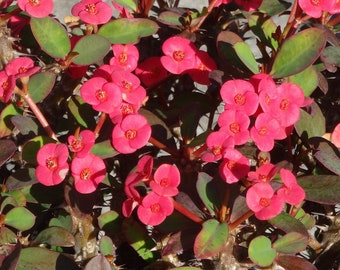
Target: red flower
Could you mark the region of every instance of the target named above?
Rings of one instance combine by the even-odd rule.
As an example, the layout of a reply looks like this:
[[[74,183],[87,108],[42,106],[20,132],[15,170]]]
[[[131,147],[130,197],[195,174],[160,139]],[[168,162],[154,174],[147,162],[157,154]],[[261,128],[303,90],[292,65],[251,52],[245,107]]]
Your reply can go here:
[[[109,114],[111,121],[115,124],[120,123],[125,116],[132,114],[137,114],[138,111],[141,106],[141,104],[131,104],[124,101],[123,101],[119,107],[114,107],[112,112]]]
[[[37,161],[38,165],[35,173],[38,181],[44,185],[49,186],[57,185],[63,181],[68,173],[69,169],[69,166],[67,162],[68,158],[68,149],[66,145],[62,144],[49,143],[40,148],[37,154]]]
[[[334,6],[335,2],[335,0],[299,0],[298,3],[302,10],[308,15],[315,18],[320,18],[322,14],[323,11],[332,11],[332,7]]]
[[[161,196],[174,196],[178,194],[178,190],[177,188],[180,183],[180,173],[177,167],[174,166],[169,164],[163,164],[157,168],[154,174],[154,180],[151,181],[150,184],[152,191]]]
[[[121,96],[121,92],[119,88],[116,84],[108,82],[104,78],[98,77],[93,77],[87,81],[83,84],[80,90],[80,94],[84,101],[91,105],[94,110],[107,113],[111,113],[115,107],[120,107],[122,100]]]
[[[251,115],[255,113],[258,107],[258,96],[255,92],[253,85],[247,81],[239,79],[231,80],[224,83],[221,88],[220,93],[222,98],[225,103],[225,109],[236,110],[240,110],[245,111],[247,115]]]
[[[162,46],[162,50],[165,55],[161,57],[161,62],[164,67],[168,71],[173,74],[180,74],[185,71],[196,68],[195,64],[196,56],[196,49],[193,44],[187,39],[177,36],[168,39],[164,42]]]
[[[104,161],[99,157],[93,154],[89,153],[82,158],[76,157],[72,160],[71,167],[71,172],[75,182],[75,189],[80,193],[86,194],[94,192],[97,188],[98,184],[104,180],[106,173],[106,167]]]
[[[267,220],[272,218],[280,214],[283,209],[284,205],[282,198],[274,194],[274,191],[270,184],[266,183],[257,183],[248,189],[246,196],[246,202],[249,208],[254,212],[256,217],[260,220]]]
[[[160,61],[160,57],[150,57],[146,59],[146,60],[139,64],[135,71],[136,74],[140,79],[145,86],[149,87],[159,82],[164,79],[167,75],[167,71],[163,66]]]
[[[137,114],[130,114],[125,117],[120,124],[117,124],[114,128],[112,132],[112,143],[114,148],[121,153],[126,154],[135,152],[138,149],[146,145],[151,135],[151,128],[144,116]]]
[[[141,222],[146,225],[155,226],[161,224],[165,219],[168,216],[173,213],[174,207],[171,198],[167,197],[161,196],[153,192],[151,192],[143,198],[141,205],[137,208],[137,214]]]
[[[95,137],[94,133],[90,130],[82,130],[78,136],[70,135],[68,138],[69,147],[70,151],[77,153],[77,157],[81,158],[88,154],[90,151],[95,142]]]
[[[208,148],[209,151],[205,153],[201,157],[203,161],[208,162],[212,162],[220,160],[222,158],[225,151],[230,148],[234,148],[234,139],[232,136],[228,136],[228,133],[224,130],[218,130],[220,131],[216,131],[209,134],[206,140],[206,144]]]
[[[137,164],[137,170],[139,174],[143,176],[143,179],[150,179],[152,173],[154,160],[153,161],[153,157],[149,155],[144,155],[146,156],[141,157]]]
[[[142,104],[144,101],[146,97],[146,91],[141,85],[140,87],[140,82],[139,78],[135,75],[129,72],[125,71],[114,71],[111,75],[112,80],[114,84],[115,84],[120,88],[122,96],[123,101],[127,102],[131,104]]]
[[[13,1],[14,0],[4,0],[0,2],[0,9],[4,9],[11,5]]]
[[[115,56],[110,59],[110,65],[117,69],[118,70],[122,70],[130,72],[134,71],[136,69],[139,58],[139,52],[136,46],[130,44],[124,45],[118,44],[116,44],[112,46],[112,48],[114,55]]]
[[[108,22],[112,16],[112,10],[110,6],[106,3],[101,0],[81,0],[81,1],[73,6],[71,12],[73,16],[79,16],[82,21],[89,24],[103,24]]]
[[[255,124],[251,129],[250,132],[251,137],[254,141],[257,147],[262,151],[267,152],[272,150],[274,146],[274,142],[276,138],[277,140],[280,133],[281,127],[278,121],[271,116],[271,114],[267,113],[260,113],[256,119]]]
[[[215,7],[217,7],[223,4],[227,4],[232,2],[232,0],[217,0],[216,4],[215,2]],[[209,0],[209,3],[213,1],[211,0]]]
[[[15,77],[12,75],[8,76],[6,72],[4,71],[0,71],[0,98],[4,100],[6,103],[10,100],[14,90],[15,86]]]
[[[28,57],[20,57],[14,59],[7,64],[5,68],[7,75],[12,75],[16,78],[15,79],[19,78],[28,77],[38,72],[40,68],[41,67],[34,66],[34,63],[32,59]]]
[[[53,0],[17,0],[18,5],[20,9],[27,12],[30,16],[40,18],[47,16],[51,13],[54,7],[54,3]]]
[[[207,52],[200,50],[196,52],[196,67],[197,68],[191,69],[187,71],[191,78],[196,82],[203,85],[210,85],[211,83],[209,76],[210,72],[217,69],[217,66],[213,59],[211,58]]]
[[[218,121],[218,123],[222,130],[226,131],[228,135],[233,137],[235,145],[242,145],[246,143],[250,137],[249,134],[248,128],[250,123],[250,118],[244,111],[226,110],[219,116]]]
[[[280,171],[280,176],[283,182],[283,186],[277,190],[277,195],[284,201],[292,205],[297,205],[301,203],[304,200],[305,196],[305,192],[302,187],[298,185],[295,175],[290,171],[282,168]]]
[[[246,11],[250,12],[256,10],[261,5],[263,0],[235,0],[235,3],[239,6],[241,7]]]
[[[240,152],[235,149],[228,149],[228,151],[225,151],[224,156],[223,162],[220,164],[219,169],[220,174],[223,180],[230,184],[238,182],[239,180],[247,175],[250,169],[250,167],[248,159],[241,154]]]
[[[248,179],[249,181],[258,182],[270,182],[274,177],[278,171],[278,169],[275,165],[270,163],[268,163],[261,165],[256,171],[252,171],[248,173]]]

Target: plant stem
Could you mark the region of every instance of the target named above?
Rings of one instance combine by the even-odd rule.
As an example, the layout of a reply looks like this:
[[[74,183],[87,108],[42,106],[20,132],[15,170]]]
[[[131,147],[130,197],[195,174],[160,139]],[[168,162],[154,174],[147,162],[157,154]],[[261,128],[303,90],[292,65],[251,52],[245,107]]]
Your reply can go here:
[[[215,6],[217,2],[217,0],[213,0],[213,2],[212,0],[208,7],[207,12],[196,25],[191,28],[190,32],[194,33],[194,32],[198,30],[210,14],[211,12]]]
[[[190,211],[182,205],[173,199],[172,199],[174,207],[176,210],[188,218],[197,223],[202,223],[205,221],[199,217],[195,214]]]
[[[254,214],[250,209],[248,212],[247,212],[232,223],[230,224],[229,225],[229,230],[233,230],[234,229],[243,222]]]
[[[40,123],[45,130],[47,132],[48,136],[57,141],[59,140],[49,124],[45,117],[42,113],[41,111],[36,104],[32,99],[29,93],[25,93],[21,90],[17,88],[15,89],[16,93],[18,93],[24,100],[28,105]]]
[[[101,113],[101,114],[98,121],[94,131],[95,138],[98,138],[100,131],[106,119],[107,115],[106,113]]]
[[[230,189],[228,188],[225,193],[222,205],[220,212],[220,222],[225,222],[226,220],[228,209],[228,204],[230,193]]]
[[[163,150],[172,155],[179,158],[180,154],[179,152],[168,147],[159,141],[155,139],[155,138],[151,136],[149,140],[150,141],[148,142],[152,144],[158,148]]]

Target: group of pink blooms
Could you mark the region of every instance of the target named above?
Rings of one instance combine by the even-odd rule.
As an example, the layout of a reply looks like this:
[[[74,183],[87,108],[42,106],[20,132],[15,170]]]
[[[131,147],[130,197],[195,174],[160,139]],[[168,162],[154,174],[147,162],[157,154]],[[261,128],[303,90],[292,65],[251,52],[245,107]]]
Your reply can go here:
[[[269,163],[260,166],[255,172],[251,171],[248,159],[234,148],[252,140],[261,151],[271,151],[276,140],[284,139],[299,118],[299,108],[308,104],[301,89],[293,83],[283,83],[277,86],[272,78],[265,74],[256,74],[249,81],[238,79],[227,81],[222,85],[220,93],[224,104],[224,111],[218,118],[219,130],[211,133],[206,140],[208,150],[202,156],[202,161],[207,162],[221,161],[220,167],[220,176],[229,184],[237,182],[245,177],[251,185],[247,192],[246,200],[249,207],[259,219],[269,219],[280,213],[284,207],[284,203],[295,205],[301,203],[305,195],[292,172]],[[159,57],[152,57],[139,64],[139,50],[133,45],[112,45],[113,56],[108,63],[97,68],[92,77],[85,82],[80,89],[82,99],[100,113],[109,115],[115,125],[112,132],[112,145],[119,152],[125,154],[132,153],[146,145],[151,135],[151,128],[144,116],[138,113],[139,108],[147,102],[147,91],[142,85],[149,87],[163,80],[169,74],[187,74],[197,83],[210,85],[209,72],[218,68],[207,52],[197,49],[193,43],[187,39],[176,36],[168,39],[164,42],[162,48],[164,55]],[[36,177],[42,184],[50,186],[60,184],[71,171],[75,188],[79,193],[90,193],[95,191],[106,175],[105,163],[101,158],[91,153],[91,149],[95,142],[96,136],[93,131],[76,129],[75,134],[68,136],[68,143],[48,143],[39,150],[37,157]],[[143,156],[138,163],[136,172],[130,174],[125,182],[125,192],[128,198],[123,205],[123,215],[128,217],[137,206],[137,214],[142,222],[149,225],[158,225],[174,211],[172,197],[178,194],[178,186],[180,182],[180,173],[176,166],[162,163],[153,173],[153,159],[149,156]],[[3,101],[8,102],[14,90],[16,80],[21,79],[24,86],[28,82],[24,80],[40,69],[33,66],[33,61],[26,57],[20,57],[7,64],[5,70],[0,72],[0,91]],[[91,24],[104,24],[112,18],[112,11],[109,5],[99,0],[82,0],[73,7],[72,14],[79,17],[83,22]],[[53,10],[53,0],[17,0],[18,7],[34,17],[48,16]],[[308,15],[317,17],[312,11],[318,10],[332,12],[339,6],[339,1],[318,1],[300,0],[299,3]],[[248,11],[259,6],[262,1],[234,1]],[[143,198],[136,187],[141,184],[146,184],[149,191]],[[274,190],[270,182],[278,173],[281,186]],[[9,5],[14,1],[1,1],[1,9]],[[215,5],[228,4],[231,0],[218,0]]]

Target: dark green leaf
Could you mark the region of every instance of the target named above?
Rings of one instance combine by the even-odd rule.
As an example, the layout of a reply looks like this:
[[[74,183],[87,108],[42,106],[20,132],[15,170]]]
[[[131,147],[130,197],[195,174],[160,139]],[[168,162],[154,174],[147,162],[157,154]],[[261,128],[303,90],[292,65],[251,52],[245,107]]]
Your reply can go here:
[[[105,55],[109,52],[110,48],[110,43],[108,39],[100,35],[92,34],[93,35],[88,35],[81,38],[76,44],[72,51],[78,54],[72,60],[74,64],[81,65],[88,65],[102,61]],[[95,46],[92,45],[95,44]]]
[[[31,98],[32,96],[33,101],[37,103],[42,101],[49,94],[53,87],[55,83],[57,77],[55,73],[49,72],[39,72],[41,73],[37,73],[30,77],[30,79],[28,84],[28,88]]]
[[[257,74],[259,71],[258,63],[257,63],[255,58],[252,52],[250,47],[247,43],[243,42],[238,42],[234,44],[233,47],[236,53],[241,60],[247,67],[252,73]]]
[[[119,154],[112,146],[111,140],[107,140],[97,143],[92,147],[91,152],[96,155],[104,159],[108,158],[113,157]]]
[[[98,217],[98,222],[99,228],[107,232],[114,233],[112,232],[117,232],[120,230],[121,222],[119,218],[119,214],[116,212],[112,210],[102,214]]]
[[[23,147],[22,156],[23,160],[31,164],[37,164],[36,157],[38,151],[44,144],[55,142],[54,140],[49,137],[42,136],[38,136],[34,138],[25,143],[25,144]]]
[[[73,96],[69,99],[68,104],[68,108],[78,124],[86,128],[88,128],[94,124],[94,112],[90,104],[85,103],[80,96]]]
[[[202,229],[196,237],[194,245],[194,249],[195,257],[202,259],[210,257],[218,254],[221,250],[227,241],[229,231],[228,224],[224,222],[220,224],[216,219],[211,219],[206,221],[202,225]]]
[[[279,49],[274,61],[270,75],[274,78],[279,78],[293,75],[300,72],[309,66],[313,64],[315,60],[319,57],[323,47],[325,46],[326,40],[325,34],[323,30],[316,28],[309,28],[302,31],[297,34],[292,36],[284,41],[282,45]]]
[[[269,220],[269,224],[270,223],[280,229],[287,233],[292,232],[296,232],[306,237],[308,237],[308,232],[304,225],[301,222],[285,212],[281,212],[279,215]]]
[[[327,46],[322,52],[320,57],[328,71],[333,72],[335,72],[340,65],[340,47],[331,46]]]
[[[11,121],[11,117],[16,115],[20,115],[22,114],[22,110],[21,110],[12,104],[8,104],[1,112],[0,119],[0,138],[11,135],[12,131],[12,130],[14,127]]]
[[[272,246],[277,252],[282,253],[291,254],[295,254],[302,251],[306,249],[307,243],[309,238],[296,232],[289,232],[274,242]]]
[[[120,18],[122,19],[117,19],[108,23],[104,25],[99,29],[98,34],[99,34],[109,39],[111,43],[116,44],[128,44],[137,42],[140,38],[149,36],[156,33],[159,28],[157,24],[151,20],[143,18],[134,18],[130,19],[124,18]]]
[[[75,244],[75,239],[72,233],[64,228],[55,226],[57,227],[50,227],[43,230],[42,230],[32,242],[31,245],[36,246],[42,244],[47,244],[51,246],[70,247],[74,246]]]
[[[33,226],[35,222],[35,217],[29,210],[24,207],[16,207],[12,209],[6,214],[4,221],[4,224],[12,227],[17,229],[21,231],[25,231],[33,227]]]
[[[305,176],[298,178],[298,184],[305,190],[306,196],[306,200],[317,202],[325,204],[331,204],[331,205],[340,203],[340,196],[339,198],[340,190],[340,176],[330,175],[308,175],[310,176]]]
[[[317,270],[317,269],[313,264],[309,262],[305,259],[296,256],[284,255],[280,255],[276,260],[276,262],[281,266],[285,268],[283,269],[290,270]]]
[[[54,19],[48,16],[43,18],[36,18],[32,17],[30,21],[31,28],[34,36],[41,47],[43,51],[45,51],[49,55],[56,58],[64,58],[69,53],[71,48],[71,44],[67,33],[64,27]]]
[[[17,147],[13,141],[9,140],[0,140],[0,167],[9,159],[13,156],[17,149]]]
[[[25,187],[30,186],[33,184],[37,183],[37,180],[35,176],[35,168],[23,168],[14,172],[6,181],[6,187],[9,191],[21,189]]]
[[[260,12],[270,15],[268,16],[272,16],[280,13],[288,9],[291,4],[287,2],[279,0],[263,0],[263,1],[260,7],[259,6],[259,11],[262,11]]]
[[[300,208],[295,216],[295,218],[305,225],[305,226],[307,230],[311,229],[315,226],[316,222],[315,218],[309,214],[305,212],[302,208]]]
[[[11,121],[15,127],[19,130],[22,135],[37,135],[38,133],[38,126],[36,122],[31,118],[26,116],[20,115],[16,115],[11,118]]]
[[[267,237],[263,236],[259,236],[255,238],[250,242],[248,251],[249,257],[253,262],[262,267],[266,267],[271,265],[273,262],[277,254],[275,250],[271,246],[271,242]]]

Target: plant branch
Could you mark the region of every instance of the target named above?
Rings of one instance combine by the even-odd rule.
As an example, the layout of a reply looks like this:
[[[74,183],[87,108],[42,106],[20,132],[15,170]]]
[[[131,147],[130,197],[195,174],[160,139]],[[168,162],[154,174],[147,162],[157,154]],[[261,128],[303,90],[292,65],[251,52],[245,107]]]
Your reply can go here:
[[[180,155],[180,153],[179,152],[168,147],[159,141],[155,139],[155,138],[151,136],[149,140],[149,143],[153,144],[156,147],[167,152],[168,153],[176,157],[179,157]]]
[[[107,117],[107,114],[106,113],[102,113],[100,116],[94,131],[95,138],[98,138],[100,131]]]
[[[205,221],[202,219],[198,216],[190,211],[182,205],[173,199],[172,199],[174,207],[176,210],[188,218],[197,223],[202,223]]]
[[[201,26],[210,14],[213,9],[215,6],[217,2],[217,0],[213,0],[213,2],[212,0],[208,7],[207,12],[196,25],[192,27],[190,31],[193,33],[197,31]]]
[[[250,210],[247,212],[232,223],[230,224],[229,225],[229,230],[233,230],[234,229],[243,222],[254,214],[253,211]]]

